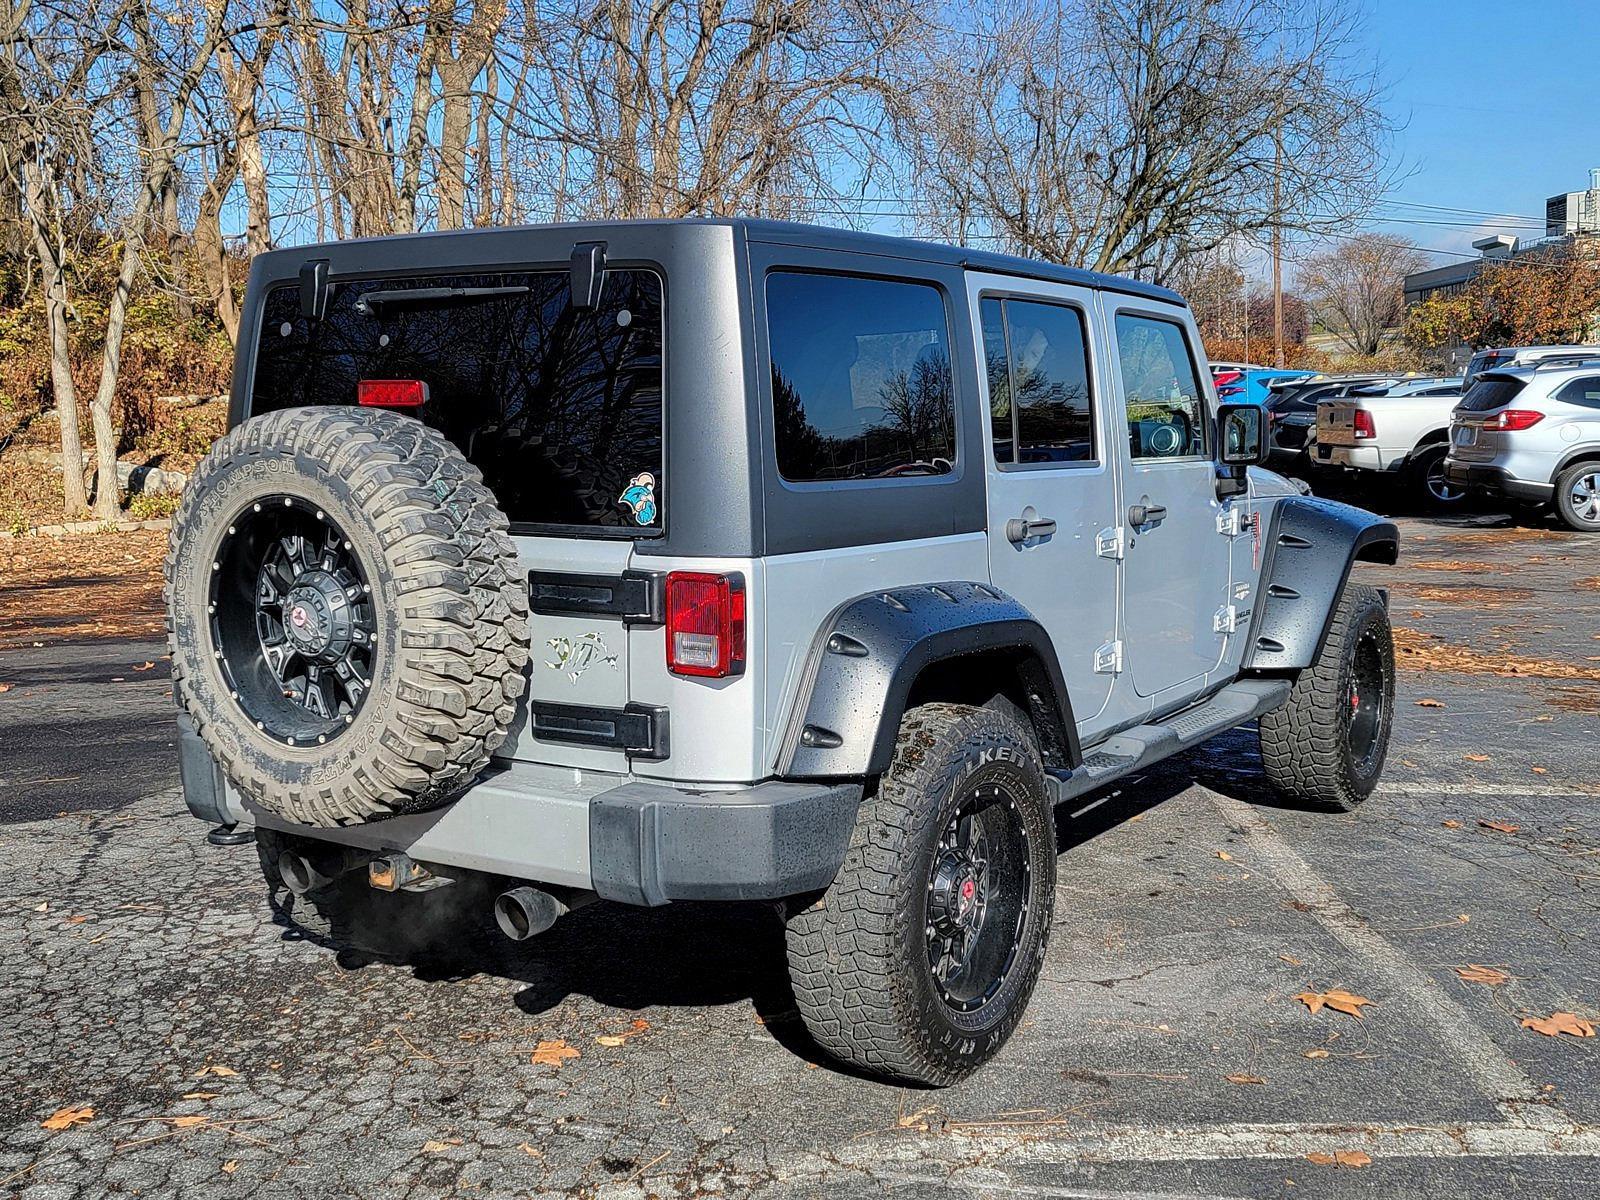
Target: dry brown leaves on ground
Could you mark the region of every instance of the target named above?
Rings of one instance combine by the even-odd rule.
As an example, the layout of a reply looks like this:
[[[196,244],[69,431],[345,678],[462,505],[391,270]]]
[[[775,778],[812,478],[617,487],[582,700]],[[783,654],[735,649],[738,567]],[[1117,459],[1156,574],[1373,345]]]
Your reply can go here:
[[[559,1069],[567,1059],[581,1057],[580,1053],[576,1048],[569,1046],[562,1038],[539,1041],[530,1061],[535,1065],[548,1065]]]
[[[1375,1003],[1369,999],[1342,989],[1335,988],[1321,993],[1308,991],[1297,994],[1294,999],[1305,1004],[1311,1014],[1316,1014],[1324,1007],[1359,1018],[1363,1017],[1362,1006]]]
[[[1600,668],[1580,666],[1569,662],[1533,658],[1504,652],[1488,652],[1446,642],[1436,636],[1398,625],[1393,631],[1397,662],[1403,669],[1489,675],[1507,678],[1542,677],[1548,678],[1600,680]]]
[[[40,1124],[42,1128],[52,1131],[61,1131],[92,1121],[95,1115],[94,1107],[82,1106],[76,1107],[70,1106],[59,1109]]]
[[[1441,536],[1436,540],[1456,544],[1480,544],[1491,545],[1509,542],[1554,540],[1559,541],[1571,540],[1576,536],[1570,533],[1531,527],[1513,527],[1498,529],[1458,532]]]
[[[1468,964],[1454,968],[1457,974],[1464,981],[1480,983],[1489,986],[1497,986],[1508,982],[1511,978],[1510,974],[1500,969],[1479,964]]]
[[[1497,564],[1482,562],[1455,560],[1434,560],[1408,564],[1412,569],[1471,574],[1493,573],[1503,569]]]
[[[1424,586],[1415,587],[1400,585],[1400,589],[1409,597],[1425,601],[1455,604],[1469,604],[1475,607],[1493,608],[1503,604],[1530,600],[1535,595],[1531,590],[1513,587],[1497,588],[1474,587]]]
[[[162,562],[167,546],[167,533],[156,529],[121,533],[102,533],[60,537],[33,536],[0,539],[0,648],[68,638],[159,636],[162,630]]]
[[[629,1039],[649,1030],[650,1026],[647,1021],[640,1019],[635,1019],[628,1030],[620,1034],[597,1036],[595,1040],[598,1044],[608,1047],[619,1047],[626,1044]]]
[[[1480,827],[1501,833],[1510,835],[1519,832],[1520,826],[1510,823],[1479,818],[1477,823]]]
[[[1336,1150],[1332,1152],[1309,1152],[1304,1157],[1309,1161],[1318,1165],[1329,1165],[1357,1169],[1370,1165],[1372,1158],[1362,1151],[1350,1150]]]
[[[1553,1037],[1563,1034],[1581,1038],[1591,1038],[1595,1036],[1595,1023],[1570,1012],[1557,1012],[1546,1018],[1526,1018],[1521,1021],[1521,1027],[1531,1029],[1540,1034]]]

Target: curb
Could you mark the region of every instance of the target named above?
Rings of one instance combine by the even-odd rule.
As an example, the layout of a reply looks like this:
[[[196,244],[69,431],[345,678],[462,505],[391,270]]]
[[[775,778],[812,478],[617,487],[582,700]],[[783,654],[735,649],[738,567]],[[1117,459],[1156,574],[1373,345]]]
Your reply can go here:
[[[120,520],[112,522],[94,521],[82,521],[40,526],[19,533],[8,530],[0,530],[0,539],[7,539],[32,536],[62,537],[109,532],[128,532],[146,530],[169,530],[171,525],[170,517],[146,520]]]

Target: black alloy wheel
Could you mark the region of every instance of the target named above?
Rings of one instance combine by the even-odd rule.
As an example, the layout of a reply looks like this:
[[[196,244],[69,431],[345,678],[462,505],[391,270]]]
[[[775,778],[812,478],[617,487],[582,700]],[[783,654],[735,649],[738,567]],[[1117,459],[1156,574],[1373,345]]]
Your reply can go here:
[[[1375,629],[1367,628],[1362,631],[1357,643],[1350,671],[1347,701],[1349,708],[1348,735],[1351,756],[1358,773],[1364,776],[1372,771],[1374,759],[1383,747],[1384,739],[1380,735],[1385,727],[1385,671],[1384,658]]]
[[[368,576],[343,530],[325,513],[294,497],[273,495],[254,502],[231,521],[215,558],[211,579],[209,613],[212,644],[230,694],[257,729],[289,746],[326,743],[352,723],[370,689],[376,653],[377,619]]]
[[[929,968],[935,991],[948,1007],[960,1013],[973,1013],[996,995],[1017,963],[1027,919],[1031,879],[1029,840],[1014,797],[1000,786],[990,786],[971,795],[954,810],[942,834],[929,873],[925,935]]]

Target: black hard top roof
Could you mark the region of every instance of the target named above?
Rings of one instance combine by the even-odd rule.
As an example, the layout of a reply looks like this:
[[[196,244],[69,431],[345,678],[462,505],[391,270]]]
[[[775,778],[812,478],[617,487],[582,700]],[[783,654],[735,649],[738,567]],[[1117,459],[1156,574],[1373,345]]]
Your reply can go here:
[[[796,222],[735,218],[690,218],[677,220],[644,220],[577,222],[523,226],[527,230],[552,231],[571,230],[576,240],[592,240],[607,228],[691,225],[730,227],[753,242],[823,248],[951,266],[1117,292],[1183,306],[1184,298],[1170,289],[1122,276],[1102,273],[1011,255],[941,243]],[[465,238],[506,231],[503,227],[393,235],[358,241]],[[302,259],[318,250],[318,245],[306,245],[267,252],[275,256],[295,256]]]

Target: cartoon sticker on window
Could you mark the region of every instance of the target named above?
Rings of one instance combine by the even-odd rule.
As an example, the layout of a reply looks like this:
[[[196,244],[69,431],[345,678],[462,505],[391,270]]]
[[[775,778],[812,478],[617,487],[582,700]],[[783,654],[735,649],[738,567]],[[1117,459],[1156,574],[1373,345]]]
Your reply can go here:
[[[642,472],[632,478],[628,487],[619,498],[619,504],[631,513],[636,524],[640,526],[648,526],[655,522],[658,510],[655,494],[655,477],[650,472]]]

